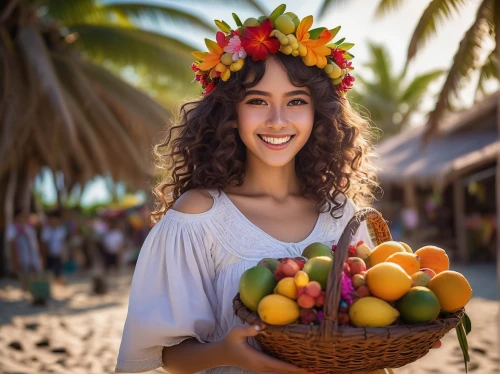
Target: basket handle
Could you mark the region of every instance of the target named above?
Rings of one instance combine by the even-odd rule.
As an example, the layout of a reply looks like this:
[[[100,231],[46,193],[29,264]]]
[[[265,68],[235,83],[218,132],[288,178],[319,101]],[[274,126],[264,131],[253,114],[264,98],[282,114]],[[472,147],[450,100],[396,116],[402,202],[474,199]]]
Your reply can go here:
[[[343,266],[347,258],[350,244],[353,237],[356,233],[361,223],[366,220],[370,223],[377,245],[383,242],[392,240],[392,238],[387,224],[380,212],[373,208],[365,208],[356,212],[347,224],[340,238],[335,251],[333,265],[330,270],[328,277],[325,302],[324,307],[324,318],[321,324],[321,335],[325,337],[331,336],[331,331],[338,331],[338,309],[341,296],[341,282],[343,270]]]

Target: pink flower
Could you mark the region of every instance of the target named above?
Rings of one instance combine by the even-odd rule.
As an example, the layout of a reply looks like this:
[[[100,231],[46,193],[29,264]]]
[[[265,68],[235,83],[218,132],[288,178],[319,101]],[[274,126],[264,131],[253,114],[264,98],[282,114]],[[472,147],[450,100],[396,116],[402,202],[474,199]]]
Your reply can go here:
[[[229,41],[228,45],[224,48],[224,52],[228,52],[233,54],[232,58],[233,62],[237,62],[236,61],[241,58],[243,59],[248,55],[241,44],[241,40],[239,36],[233,36]]]
[[[341,287],[341,299],[345,301],[350,306],[353,302],[353,298],[354,290],[351,279],[343,272],[342,274]]]

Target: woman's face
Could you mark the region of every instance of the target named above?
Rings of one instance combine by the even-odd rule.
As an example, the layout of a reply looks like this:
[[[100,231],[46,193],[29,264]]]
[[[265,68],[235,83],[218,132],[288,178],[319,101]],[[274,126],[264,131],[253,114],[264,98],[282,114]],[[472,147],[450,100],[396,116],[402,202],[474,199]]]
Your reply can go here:
[[[267,165],[277,167],[287,165],[296,155],[308,140],[313,127],[314,117],[314,107],[309,89],[305,87],[296,87],[290,81],[284,68],[276,59],[271,57],[266,60],[266,69],[265,74],[259,83],[254,87],[247,89],[245,99],[236,105],[238,130],[241,138],[247,149],[247,157],[254,156]]]

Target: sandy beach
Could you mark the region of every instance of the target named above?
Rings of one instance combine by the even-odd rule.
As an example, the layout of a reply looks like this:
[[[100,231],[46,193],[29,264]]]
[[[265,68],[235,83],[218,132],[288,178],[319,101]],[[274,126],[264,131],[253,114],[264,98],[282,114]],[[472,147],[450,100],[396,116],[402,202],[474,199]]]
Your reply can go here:
[[[68,284],[64,286],[55,285],[52,289],[53,299],[45,306],[32,306],[28,297],[21,292],[16,282],[9,280],[0,280],[0,373],[8,374],[55,373],[93,373],[98,374],[113,373],[124,321],[126,316],[131,271],[127,271],[113,281],[110,291],[106,295],[100,296],[91,294],[90,277],[74,276],[68,278]],[[451,267],[455,270],[461,271],[469,280],[474,291],[474,296],[466,309],[472,320],[473,329],[468,337],[471,359],[469,366],[469,373],[491,374],[500,372],[499,322],[495,265],[473,265],[465,267]],[[394,371],[399,374],[444,374],[465,373],[462,355],[454,331],[444,336],[442,348],[432,351],[419,361]],[[160,373],[164,370],[156,370],[149,373]]]

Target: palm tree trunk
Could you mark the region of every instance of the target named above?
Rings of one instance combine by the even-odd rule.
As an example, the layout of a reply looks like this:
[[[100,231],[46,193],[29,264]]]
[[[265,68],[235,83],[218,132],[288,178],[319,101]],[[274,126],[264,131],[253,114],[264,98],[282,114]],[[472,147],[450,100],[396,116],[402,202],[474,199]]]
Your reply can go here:
[[[0,276],[6,275],[9,269],[8,265],[8,245],[6,235],[8,226],[12,221],[14,210],[14,202],[17,183],[17,173],[14,168],[13,170],[3,177],[0,181],[0,255]]]

